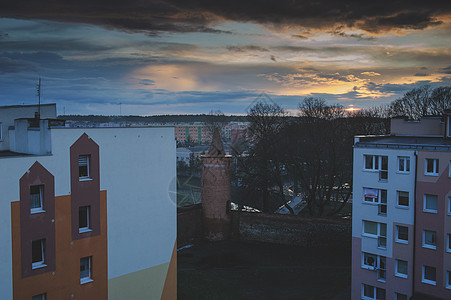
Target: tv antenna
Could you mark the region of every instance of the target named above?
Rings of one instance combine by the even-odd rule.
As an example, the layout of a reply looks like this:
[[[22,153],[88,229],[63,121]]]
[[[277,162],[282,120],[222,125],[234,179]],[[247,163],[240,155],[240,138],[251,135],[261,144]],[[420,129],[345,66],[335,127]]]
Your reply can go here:
[[[37,88],[38,102],[38,115],[40,119],[40,104],[41,100],[40,102],[41,96],[41,77],[39,77]]]

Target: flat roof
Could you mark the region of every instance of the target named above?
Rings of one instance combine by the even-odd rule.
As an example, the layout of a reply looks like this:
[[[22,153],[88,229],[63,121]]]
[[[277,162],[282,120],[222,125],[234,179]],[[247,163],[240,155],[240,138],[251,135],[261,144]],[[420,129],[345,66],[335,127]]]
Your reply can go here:
[[[381,148],[404,149],[428,150],[439,151],[451,151],[451,139],[445,139],[442,137],[434,137],[412,136],[362,136],[357,138],[360,140],[354,144],[354,147],[361,148]]]
[[[40,105],[36,104],[29,104],[25,105],[12,105],[0,106],[0,109],[8,109],[12,108],[29,107],[37,107]],[[43,106],[56,106],[56,103],[51,103],[47,104],[40,104],[41,108]]]

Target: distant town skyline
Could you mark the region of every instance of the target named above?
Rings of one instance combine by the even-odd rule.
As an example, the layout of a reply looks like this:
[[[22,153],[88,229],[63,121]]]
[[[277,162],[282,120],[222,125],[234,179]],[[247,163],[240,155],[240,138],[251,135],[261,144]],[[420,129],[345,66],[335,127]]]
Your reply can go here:
[[[235,1],[221,2],[168,0],[145,2],[130,0],[123,6],[117,3],[94,1],[69,1],[47,4],[21,0],[0,4],[0,105],[37,104],[36,84],[42,78],[42,103],[56,103],[60,114],[147,115],[176,114],[202,114],[214,110],[220,110],[226,114],[245,114],[248,106],[263,93],[289,111],[294,112],[301,101],[308,96],[324,98],[329,104],[340,104],[346,107],[361,108],[388,104],[413,88],[428,85],[432,87],[451,85],[451,54],[449,44],[451,33],[451,9],[449,4],[441,4],[436,1],[423,2],[381,1],[359,5],[349,0],[337,2],[327,0],[311,1]]]

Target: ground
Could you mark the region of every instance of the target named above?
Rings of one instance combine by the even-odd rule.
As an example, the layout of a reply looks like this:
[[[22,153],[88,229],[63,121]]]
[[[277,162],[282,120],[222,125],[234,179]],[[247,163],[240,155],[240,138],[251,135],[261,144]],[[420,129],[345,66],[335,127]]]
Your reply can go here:
[[[302,299],[341,300],[350,299],[351,265],[351,254],[350,245],[331,249],[330,247],[312,248],[298,246],[282,245],[255,242],[228,241],[214,243],[202,242],[178,251],[178,299]]]

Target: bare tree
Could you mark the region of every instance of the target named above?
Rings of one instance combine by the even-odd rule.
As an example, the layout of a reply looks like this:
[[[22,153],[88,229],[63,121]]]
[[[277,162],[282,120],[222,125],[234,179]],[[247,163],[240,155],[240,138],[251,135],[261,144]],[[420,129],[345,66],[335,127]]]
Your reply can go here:
[[[440,87],[432,89],[428,86],[421,86],[423,87],[413,89],[409,92],[405,93],[403,97],[392,102],[390,106],[391,116],[404,116],[411,119],[417,120],[424,116],[439,115],[443,114],[444,110],[451,107],[451,87]]]
[[[285,125],[286,119],[286,113],[278,104],[274,103],[258,102],[250,108],[247,116],[250,123],[247,133],[250,145],[248,152],[249,153],[244,162],[247,175],[247,185],[252,189],[259,191],[263,200],[262,205],[264,212],[270,212],[272,206],[270,202],[272,195],[276,194],[279,203],[286,204],[283,189],[283,185],[281,167],[283,165],[279,151],[279,140],[281,137],[279,134]],[[274,187],[278,187],[276,193]]]

